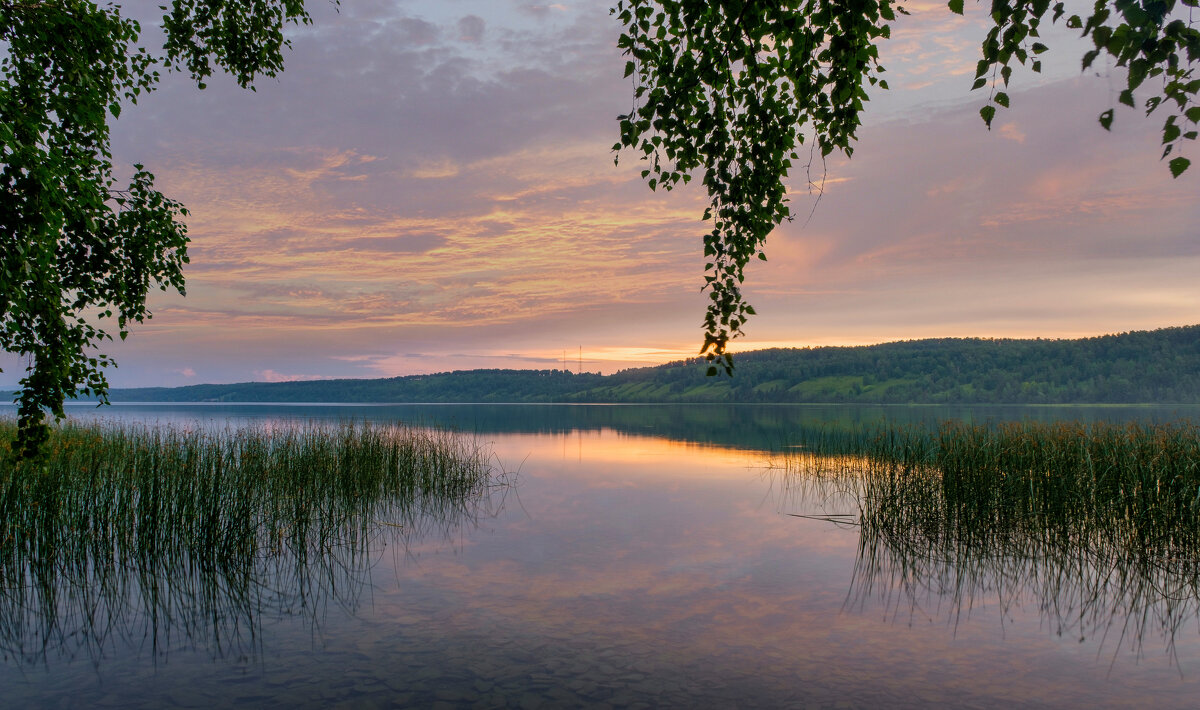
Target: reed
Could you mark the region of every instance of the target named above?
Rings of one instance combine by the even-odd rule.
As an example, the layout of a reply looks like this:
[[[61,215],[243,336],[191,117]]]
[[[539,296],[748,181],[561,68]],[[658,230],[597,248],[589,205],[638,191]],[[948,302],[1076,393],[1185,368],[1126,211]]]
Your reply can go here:
[[[790,485],[840,502],[838,510],[857,505],[857,515],[813,515],[835,523],[859,526],[860,548],[848,602],[859,604],[877,595],[894,611],[939,608],[956,617],[988,599],[1002,609],[1032,601],[1056,631],[1120,639],[1140,653],[1145,637],[1159,634],[1172,654],[1176,631],[1200,614],[1200,429],[1189,423],[1145,424],[1011,422],[986,425],[946,422],[934,428],[900,428],[807,436],[802,452],[789,456],[784,467]]]
[[[498,480],[481,445],[452,432],[360,424],[264,427],[219,431],[144,426],[67,423],[55,428],[40,460],[27,462],[5,454],[0,463],[0,639],[14,657],[34,657],[48,649],[78,644],[91,653],[103,652],[104,638],[122,627],[132,637],[169,629],[191,638],[228,635],[232,626],[254,633],[256,616],[266,609],[311,607],[333,588],[348,589],[344,577],[362,573],[373,539],[470,520]],[[11,448],[16,425],[0,420],[0,448]]]
[[[912,525],[915,513],[923,526],[952,527],[960,534],[983,535],[1006,534],[1025,529],[1048,530],[1063,536],[1097,535],[1120,542],[1134,554],[1172,559],[1194,555],[1200,535],[1200,429],[1189,423],[1150,424],[1006,423],[988,426],[949,422],[934,431],[898,430],[875,437],[866,451],[870,472],[864,483],[869,506],[880,520],[895,515],[897,524]]]

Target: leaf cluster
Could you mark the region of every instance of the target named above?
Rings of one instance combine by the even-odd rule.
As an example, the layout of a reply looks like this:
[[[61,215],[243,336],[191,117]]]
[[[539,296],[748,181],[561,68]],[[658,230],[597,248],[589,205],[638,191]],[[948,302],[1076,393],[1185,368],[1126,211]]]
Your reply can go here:
[[[709,361],[708,373],[731,372],[733,363],[725,348],[755,311],[741,295],[745,268],[752,258],[766,259],[763,247],[767,234],[790,217],[786,180],[799,159],[798,147],[812,141],[805,167],[837,150],[851,156],[868,88],[888,89],[877,48],[904,9],[889,0],[785,0],[777,3],[752,0],[619,0],[611,11],[624,26],[618,44],[628,58],[624,74],[633,80],[633,104],[628,114],[619,116],[620,139],[613,151],[628,149],[645,163],[641,174],[652,190],[673,188],[699,174],[711,200],[703,216],[712,226],[704,236],[705,284],[709,297],[701,354]],[[1065,23],[1095,43],[1081,61],[1086,71],[1102,54],[1127,71],[1127,84],[1118,101],[1134,107],[1134,91],[1152,91],[1143,104],[1148,114],[1165,105],[1169,113],[1163,127],[1163,157],[1175,154],[1168,167],[1176,177],[1189,167],[1189,160],[1178,153],[1184,141],[1195,140],[1200,112],[1194,66],[1200,54],[1200,30],[1177,15],[1180,8],[1196,8],[1199,0],[1095,0],[1090,13],[1066,16]],[[981,116],[989,128],[997,109],[1011,104],[1007,89],[1014,63],[1041,71],[1040,55],[1048,50],[1038,34],[1047,13],[1053,23],[1067,15],[1066,3],[1049,0],[991,0],[990,28],[985,38],[973,88],[992,87]],[[949,10],[962,15],[965,0],[949,0]],[[1100,114],[1101,125],[1110,128],[1113,111]]]
[[[704,322],[705,338],[701,351],[716,374],[718,364],[730,372],[733,363],[725,348],[754,311],[741,294],[745,268],[752,258],[766,259],[762,246],[769,232],[790,216],[785,180],[798,157],[797,148],[810,132],[821,158],[836,150],[851,154],[868,84],[885,87],[876,42],[890,35],[889,23],[901,9],[888,0],[845,3],[805,0],[766,3],[749,0],[620,0],[612,11],[625,28],[617,44],[629,58],[624,73],[635,81],[633,107],[620,118],[620,140],[613,149],[631,148],[646,163],[642,173],[651,188],[671,189],[699,173],[711,201],[703,216],[713,227],[704,237],[705,279],[710,300]]]
[[[300,0],[179,0],[162,8],[167,39],[161,57],[140,46],[141,26],[114,3],[102,7],[84,0],[0,0],[0,349],[25,356],[27,364],[19,395],[19,449],[25,455],[34,455],[46,438],[45,411],[61,419],[65,399],[81,394],[106,400],[108,384],[102,369],[115,363],[95,348],[111,336],[105,320],[116,319],[115,332],[124,340],[131,325],[150,316],[145,300],[152,286],[184,292],[183,264],[187,263],[186,208],[154,189],[154,175],[139,164],[127,185],[117,185],[110,147],[110,121],[160,81],[159,67],[188,70],[201,88],[215,66],[225,68],[245,88],[261,73],[271,77],[282,66],[283,24],[310,21]]]
[[[1164,106],[1167,114],[1162,130],[1163,160],[1174,153],[1167,167],[1176,178],[1190,166],[1190,160],[1179,154],[1185,142],[1198,137],[1200,77],[1195,75],[1195,64],[1200,58],[1200,31],[1190,14],[1187,20],[1177,16],[1179,8],[1190,8],[1189,13],[1200,7],[1200,0],[1096,0],[1089,13],[1067,15],[1066,3],[1047,0],[992,0],[990,16],[993,24],[982,44],[982,56],[977,65],[973,90],[990,87],[991,94],[979,113],[989,129],[999,107],[1007,108],[1011,102],[1007,92],[1014,61],[1039,73],[1043,67],[1040,56],[1050,48],[1040,42],[1039,30],[1048,13],[1053,24],[1065,17],[1065,27],[1081,31],[1082,38],[1090,38],[1094,46],[1082,56],[1081,69],[1088,72],[1103,55],[1112,65],[1125,69],[1125,87],[1118,93],[1118,102],[1135,109],[1135,90],[1150,93],[1141,103],[1147,116]],[[1104,130],[1111,129],[1115,110],[1110,107],[1097,117]],[[963,0],[950,0],[949,7],[954,13],[963,14]]]
[[[254,89],[253,82],[259,74],[274,78],[283,68],[282,51],[292,45],[282,32],[287,24],[311,24],[311,17],[305,9],[303,0],[175,0],[170,7],[159,6],[164,12],[163,25],[167,38],[164,44],[164,64],[171,69],[186,69],[202,90],[215,67],[231,74],[241,87]]]

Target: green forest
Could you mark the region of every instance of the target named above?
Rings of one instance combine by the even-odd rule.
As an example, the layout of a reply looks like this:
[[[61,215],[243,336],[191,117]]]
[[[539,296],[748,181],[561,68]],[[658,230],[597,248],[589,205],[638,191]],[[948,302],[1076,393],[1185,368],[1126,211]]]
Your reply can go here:
[[[706,377],[706,363],[700,358],[602,375],[561,370],[474,370],[378,379],[342,379],[298,382],[215,384],[170,388],[114,389],[113,401],[204,402],[582,402],[643,403],[686,402],[804,403],[1200,403],[1200,329],[1199,325],[1079,339],[999,339],[953,338],[904,341],[869,346],[772,349],[737,354],[733,376]]]

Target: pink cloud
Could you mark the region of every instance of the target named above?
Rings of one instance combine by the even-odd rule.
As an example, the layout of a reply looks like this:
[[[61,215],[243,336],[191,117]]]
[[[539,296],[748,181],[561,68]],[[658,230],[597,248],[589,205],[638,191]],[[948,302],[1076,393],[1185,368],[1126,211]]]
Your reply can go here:
[[[289,374],[277,372],[275,370],[267,369],[265,370],[255,370],[254,374],[257,381],[270,382],[311,381],[329,379],[333,379],[328,375]]]

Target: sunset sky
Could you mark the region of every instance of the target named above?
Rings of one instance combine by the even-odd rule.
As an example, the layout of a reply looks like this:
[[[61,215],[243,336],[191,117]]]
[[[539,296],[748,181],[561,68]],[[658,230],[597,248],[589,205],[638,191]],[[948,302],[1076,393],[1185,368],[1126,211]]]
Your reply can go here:
[[[702,340],[702,190],[698,182],[669,194],[652,193],[641,180],[635,154],[613,163],[618,114],[629,112],[632,94],[606,1],[572,0],[542,6],[506,0],[343,0],[341,7],[311,1],[315,25],[295,30],[284,73],[249,92],[220,76],[204,92],[176,74],[114,124],[115,163],[142,162],[157,175],[160,190],[188,205],[191,242],[187,297],[157,293],[149,301],[155,317],[106,349],[121,365],[108,374],[114,386],[400,375],[482,367],[545,368],[560,366],[564,350],[573,370],[582,347],[583,370],[603,372],[692,356]],[[990,133],[977,116],[986,94],[969,90],[986,20],[981,5],[959,19],[940,3],[910,2],[882,51],[892,90],[873,94],[852,161],[839,156],[811,172],[825,189],[816,209],[802,170],[790,182],[797,217],[767,240],[768,261],[749,268],[745,293],[758,312],[737,348],[867,343],[940,336],[1070,337],[1200,323],[1200,166],[1174,181],[1158,157],[1161,118],[1122,108],[1109,135],[1095,117],[1115,102],[1124,75],[1099,61],[1095,71],[1079,75],[1080,44],[1063,31],[1052,33],[1045,75],[1014,71],[1011,110],[1001,110]],[[15,384],[23,365],[8,356],[0,384]]]

